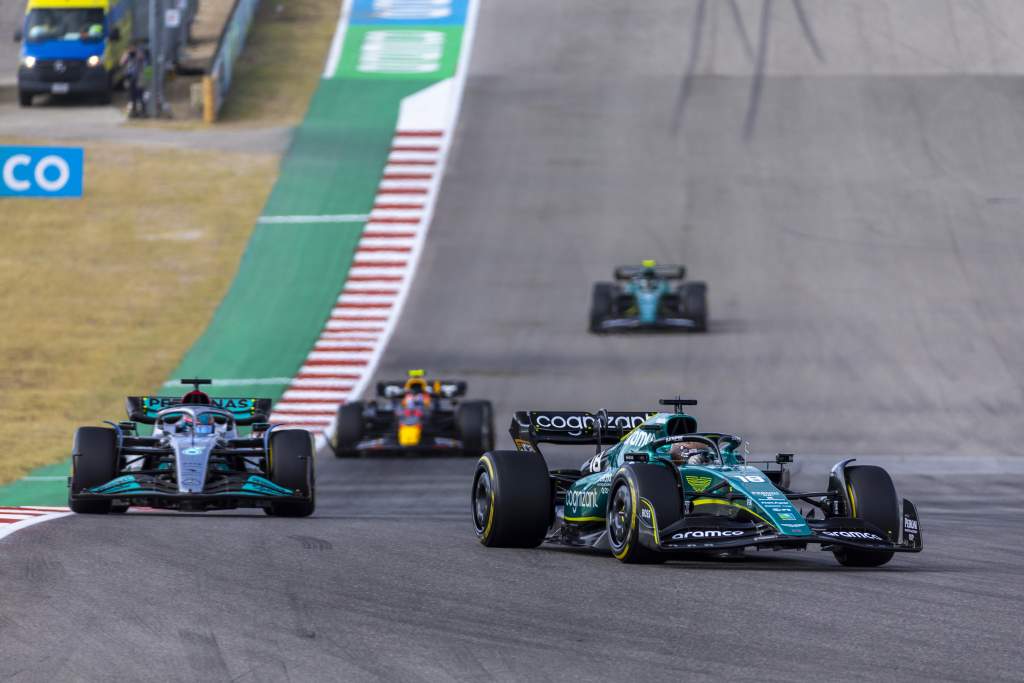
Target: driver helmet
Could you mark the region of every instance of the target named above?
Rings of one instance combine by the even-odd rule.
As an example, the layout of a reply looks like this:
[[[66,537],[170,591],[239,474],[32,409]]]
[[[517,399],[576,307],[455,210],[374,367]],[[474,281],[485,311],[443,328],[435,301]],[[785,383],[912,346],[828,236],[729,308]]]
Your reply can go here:
[[[672,444],[670,451],[672,461],[677,464],[700,465],[708,464],[711,461],[708,444],[702,441],[680,441]]]
[[[184,395],[181,402],[182,404],[211,405],[212,403],[209,395],[204,392],[197,390],[193,390]]]
[[[200,413],[196,419],[196,434],[201,435],[213,434],[215,430],[214,423],[214,418],[212,414],[208,413]]]
[[[656,261],[648,259],[642,262],[642,266],[643,270],[641,276],[645,281],[649,282],[657,279],[656,268]]]

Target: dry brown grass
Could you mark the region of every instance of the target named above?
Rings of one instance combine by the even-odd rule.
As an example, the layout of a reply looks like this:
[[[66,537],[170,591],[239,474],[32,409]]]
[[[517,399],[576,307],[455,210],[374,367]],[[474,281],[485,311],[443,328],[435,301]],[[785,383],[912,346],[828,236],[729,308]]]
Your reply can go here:
[[[239,257],[277,173],[277,158],[271,155],[133,148],[108,144],[86,144],[86,197],[81,200],[1,199],[3,227],[0,231],[0,435],[0,482],[15,479],[37,466],[56,462],[69,452],[73,431],[79,424],[95,424],[98,418],[122,419],[124,394],[156,390],[205,326],[234,275]],[[0,140],[0,145],[25,143]]]
[[[236,80],[221,113],[223,123],[298,123],[304,115],[310,98],[318,85],[340,10],[340,0],[265,0],[260,6],[235,72]]]

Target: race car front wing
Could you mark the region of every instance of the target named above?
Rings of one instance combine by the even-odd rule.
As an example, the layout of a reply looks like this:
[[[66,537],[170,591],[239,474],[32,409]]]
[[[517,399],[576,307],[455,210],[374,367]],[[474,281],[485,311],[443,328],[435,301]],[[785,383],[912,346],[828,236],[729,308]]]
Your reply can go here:
[[[625,317],[621,318],[609,318],[600,321],[596,328],[603,330],[638,329],[683,329],[696,328],[697,324],[694,320],[686,318],[659,318],[650,323],[641,321],[639,318],[632,318]]]
[[[282,487],[263,477],[255,474],[241,474],[222,477],[206,486],[201,493],[181,493],[175,484],[162,477],[146,474],[135,473],[122,475],[102,485],[76,493],[70,492],[70,499],[83,501],[94,500],[109,500],[116,505],[143,506],[147,507],[191,511],[240,508],[265,508],[272,502],[297,502],[310,500],[308,495]]]

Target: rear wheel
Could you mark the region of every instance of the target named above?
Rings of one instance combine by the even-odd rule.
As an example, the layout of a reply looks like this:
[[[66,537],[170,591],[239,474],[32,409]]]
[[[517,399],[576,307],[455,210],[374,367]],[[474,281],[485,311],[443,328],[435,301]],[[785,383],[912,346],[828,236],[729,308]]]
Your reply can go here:
[[[478,457],[485,452],[493,449],[494,445],[493,410],[490,401],[468,401],[460,404],[456,414],[456,422],[460,438],[463,443],[463,453],[469,456]]]
[[[676,479],[670,470],[662,465],[650,464],[633,464],[621,468],[614,476],[608,501],[607,518],[608,537],[613,556],[626,563],[659,563],[666,559],[664,555],[641,544],[639,539],[642,515],[648,524],[656,529],[666,527],[682,518],[682,507]]]
[[[610,283],[595,283],[593,287],[589,330],[594,333],[602,333],[601,323],[612,315],[614,296],[614,285]]]
[[[845,469],[851,506],[847,513],[851,517],[866,521],[883,531],[889,541],[897,542],[900,526],[899,499],[890,476],[883,468],[875,466],[851,466]],[[861,567],[874,567],[883,565],[892,559],[894,551],[871,551],[838,546],[833,552],[838,562],[844,566]]]
[[[542,543],[550,526],[554,510],[551,481],[543,456],[537,452],[493,451],[481,456],[474,476],[472,494],[472,510],[476,534],[481,543],[490,547],[536,547]]]
[[[303,429],[285,429],[271,433],[268,457],[268,478],[276,484],[293,491],[295,495],[307,496],[307,500],[274,502],[265,510],[268,514],[285,517],[303,517],[311,515],[315,509],[315,473],[314,469],[315,449],[315,442],[311,433]]]
[[[706,283],[696,281],[685,283],[679,287],[678,294],[680,301],[681,314],[694,321],[693,331],[706,331],[707,325]]]
[[[335,456],[341,458],[358,456],[356,448],[363,437],[364,425],[363,420],[364,406],[362,402],[357,401],[340,405],[337,415],[337,422],[334,441],[332,445]]]
[[[116,477],[118,461],[116,432],[112,429],[101,427],[81,427],[76,431],[72,453],[73,467],[70,492],[76,494],[91,488],[103,485]],[[111,512],[111,500],[75,500],[69,496],[69,506],[75,513],[94,514],[106,514]]]

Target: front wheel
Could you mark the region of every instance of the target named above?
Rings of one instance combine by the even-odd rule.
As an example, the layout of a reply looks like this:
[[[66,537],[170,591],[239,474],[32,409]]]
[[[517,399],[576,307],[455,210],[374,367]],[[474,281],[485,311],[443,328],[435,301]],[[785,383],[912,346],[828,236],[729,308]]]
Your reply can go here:
[[[19,105],[22,107],[31,107],[33,100],[33,94],[19,91],[18,95],[19,101]]]
[[[297,496],[306,496],[307,500],[273,502],[270,507],[265,509],[267,514],[284,517],[307,517],[315,511],[315,443],[313,435],[305,429],[285,429],[271,433],[268,455],[268,478],[276,484],[290,490]]]
[[[589,330],[593,333],[602,333],[605,331],[601,326],[604,320],[612,316],[613,310],[613,304],[615,292],[615,286],[610,283],[595,283],[593,287],[592,296],[592,302],[590,314]]]
[[[707,317],[708,311],[706,293],[706,286],[704,282],[695,281],[693,282],[686,282],[678,289],[678,293],[682,315],[693,321],[694,325],[692,329],[700,332],[707,331]]]
[[[900,525],[899,500],[890,475],[883,468],[875,466],[851,466],[846,468],[846,476],[851,509],[847,510],[848,516],[866,521],[881,530],[891,542],[897,542]],[[836,559],[842,566],[859,567],[875,567],[883,565],[890,561],[894,555],[893,551],[875,551],[844,547],[837,547],[833,552]]]
[[[113,429],[102,427],[81,427],[76,432],[73,445],[72,460],[73,465],[70,489],[70,494],[77,494],[98,486],[105,484],[116,477],[118,464],[117,437]],[[87,514],[106,514],[111,512],[111,500],[76,500],[69,495],[69,507],[73,512]]]
[[[456,420],[459,436],[463,444],[463,451],[465,455],[478,457],[483,453],[493,449],[494,443],[493,410],[490,401],[467,401],[460,404],[456,413]]]
[[[536,547],[543,542],[552,521],[554,509],[551,480],[543,456],[537,452],[493,451],[480,456],[474,477],[471,502],[476,535],[483,545],[491,547]]]
[[[625,563],[659,563],[666,559],[664,555],[642,544],[640,539],[641,525],[652,527],[651,535],[658,541],[657,529],[666,527],[682,519],[682,506],[675,477],[667,467],[657,464],[633,464],[621,468],[613,478],[607,508],[607,527],[609,542],[614,557]]]
[[[349,458],[358,456],[357,446],[363,437],[364,429],[364,423],[363,419],[364,407],[363,402],[357,401],[341,405],[338,410],[335,436],[332,446],[335,456],[341,458]]]

